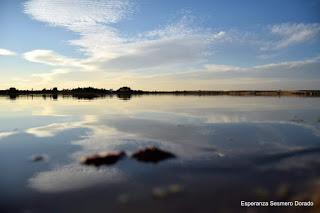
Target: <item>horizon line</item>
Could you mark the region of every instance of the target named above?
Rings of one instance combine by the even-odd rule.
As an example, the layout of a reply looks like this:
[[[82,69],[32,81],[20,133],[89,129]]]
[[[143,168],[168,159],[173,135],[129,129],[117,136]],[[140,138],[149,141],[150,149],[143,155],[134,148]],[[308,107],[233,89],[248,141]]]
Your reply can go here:
[[[28,89],[19,89],[15,87],[10,87],[6,89],[0,89],[0,91],[24,91],[31,92],[52,91],[60,91],[58,92],[80,89],[106,90],[107,91],[121,91],[121,90],[125,91],[129,91],[150,92],[255,92],[253,91],[262,92],[276,92],[280,91],[285,92],[306,91],[319,91],[320,93],[320,89],[241,89],[219,90],[215,89],[211,90],[193,89],[189,90],[184,89],[180,90],[151,90],[131,89],[130,87],[126,86],[119,87],[118,89],[98,87],[88,86],[83,87],[65,88],[60,89],[57,87],[52,87],[48,89],[47,88],[37,89],[32,89],[34,88]]]

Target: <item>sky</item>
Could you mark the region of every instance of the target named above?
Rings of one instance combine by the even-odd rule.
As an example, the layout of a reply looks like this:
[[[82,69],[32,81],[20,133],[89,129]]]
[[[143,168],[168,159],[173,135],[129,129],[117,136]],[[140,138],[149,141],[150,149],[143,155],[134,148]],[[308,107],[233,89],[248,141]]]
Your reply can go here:
[[[116,89],[122,86],[129,86],[134,89],[153,90],[199,90],[282,89],[320,89],[320,0],[270,0],[266,1],[244,0],[88,0],[0,0],[0,89],[5,89],[13,86],[20,89],[69,88],[90,86]]]

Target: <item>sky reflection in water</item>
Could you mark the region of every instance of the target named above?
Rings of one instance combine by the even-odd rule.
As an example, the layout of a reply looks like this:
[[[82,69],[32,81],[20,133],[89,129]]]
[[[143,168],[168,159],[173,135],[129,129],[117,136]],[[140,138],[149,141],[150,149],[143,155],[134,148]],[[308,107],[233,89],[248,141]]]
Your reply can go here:
[[[173,211],[183,204],[185,209],[189,204],[196,210],[224,209],[227,205],[231,208],[239,208],[239,201],[247,198],[261,196],[265,198],[301,198],[318,199],[320,194],[311,192],[319,187],[320,143],[320,98],[276,97],[207,97],[143,96],[124,101],[116,98],[105,98],[88,101],[68,98],[56,100],[24,97],[11,100],[0,97],[0,162],[1,176],[0,189],[1,193],[0,204],[4,210],[27,210],[38,211],[51,209],[58,210],[85,210],[79,201],[86,200],[89,208],[99,210],[118,210],[117,197],[123,193],[131,195],[134,205],[120,210],[145,211],[160,204],[150,198],[150,191],[155,187],[177,182],[185,187],[185,194],[177,200],[167,200],[167,204],[158,210]],[[111,151],[124,150],[130,155],[138,149],[153,145],[174,153],[179,157],[156,165],[143,164],[127,158],[113,166],[96,168],[81,165],[79,161],[80,157],[103,151]],[[30,161],[30,156],[43,153],[49,156],[48,161],[35,163]],[[220,204],[214,206],[210,205],[210,199],[216,199]],[[201,198],[204,203],[194,201],[195,197]],[[286,193],[277,193],[286,187]],[[58,206],[48,201],[56,200]],[[250,190],[242,190],[248,186]],[[222,194],[233,193],[226,196]],[[107,206],[102,205],[107,202]]]

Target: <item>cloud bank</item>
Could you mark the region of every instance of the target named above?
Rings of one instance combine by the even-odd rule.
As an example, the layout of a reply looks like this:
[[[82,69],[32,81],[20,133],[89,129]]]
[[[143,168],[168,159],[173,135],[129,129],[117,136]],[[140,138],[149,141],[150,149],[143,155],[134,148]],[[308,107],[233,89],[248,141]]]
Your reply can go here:
[[[261,48],[263,50],[276,50],[285,48],[308,41],[314,38],[320,34],[320,24],[318,23],[311,23],[307,24],[301,23],[281,23],[283,24],[273,25],[270,29],[270,31],[272,35],[276,36],[276,40],[269,43]]]
[[[119,22],[132,13],[132,3],[128,1],[115,0],[111,1],[72,1],[62,2],[57,0],[45,1],[34,0],[24,3],[25,13],[29,15],[34,19],[48,24],[54,26],[59,26],[80,34],[79,39],[69,41],[70,44],[79,47],[90,59],[91,63],[98,63],[101,69],[109,71],[127,69],[133,69],[160,66],[171,64],[178,64],[197,61],[208,47],[213,43],[221,39],[225,36],[225,32],[198,28],[193,26],[193,18],[185,14],[178,20],[174,23],[170,23],[166,26],[139,34],[129,38],[120,34],[113,24]],[[52,65],[65,65],[69,63],[59,55],[49,50],[35,50],[25,54],[25,59],[30,61]]]
[[[134,17],[135,12],[135,2],[128,0],[111,0],[107,1],[97,0],[72,0],[68,1],[54,0],[28,0],[24,5],[24,12],[33,19],[55,27],[60,27],[78,34],[78,38],[68,41],[73,46],[82,51],[84,58],[74,58],[46,49],[38,49],[26,52],[23,56],[27,61],[49,65],[54,67],[51,72],[32,74],[30,78],[23,80],[32,82],[37,81],[41,85],[55,85],[60,82],[58,86],[64,87],[81,86],[101,86],[118,87],[125,84],[140,89],[188,89],[192,82],[194,89],[215,89],[217,85],[223,89],[228,89],[233,84],[240,86],[246,82],[253,88],[254,82],[258,88],[263,81],[271,86],[275,81],[280,86],[279,79],[286,81],[281,88],[287,88],[291,81],[296,81],[300,78],[307,81],[319,79],[319,60],[315,58],[303,59],[295,61],[264,63],[258,66],[243,67],[232,64],[219,64],[211,62],[223,55],[229,57],[225,52],[229,48],[230,54],[239,44],[246,45],[247,49],[254,48],[255,59],[265,60],[282,50],[299,44],[303,44],[319,37],[320,29],[320,23],[282,23],[271,25],[267,30],[268,37],[263,36],[261,32],[254,35],[249,32],[241,32],[230,29],[216,29],[212,27],[199,27],[196,17],[187,12],[183,13],[179,18],[164,25],[129,36],[119,30],[116,25],[123,22],[129,17]],[[220,45],[220,49],[215,47]]]

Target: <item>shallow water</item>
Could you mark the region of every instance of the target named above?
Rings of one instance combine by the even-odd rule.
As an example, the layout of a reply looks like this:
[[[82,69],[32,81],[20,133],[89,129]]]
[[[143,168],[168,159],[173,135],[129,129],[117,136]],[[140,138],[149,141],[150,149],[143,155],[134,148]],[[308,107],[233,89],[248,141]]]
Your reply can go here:
[[[68,97],[55,99],[36,97],[20,97],[13,100],[5,97],[0,97],[0,212],[184,212],[227,212],[257,210],[240,206],[240,201],[268,201],[272,200],[291,201],[314,201],[315,207],[272,208],[271,211],[319,211],[320,199],[320,98],[280,97],[183,96],[166,96],[139,96],[126,100],[115,97],[108,97],[91,100],[80,100]],[[136,151],[149,146],[155,146],[173,153],[178,157],[155,164],[138,162],[128,157],[111,166],[94,167],[81,165],[79,159],[84,156],[104,151],[125,151],[129,156]],[[33,155],[45,155],[45,160],[37,162],[31,160]],[[270,208],[260,208],[259,211],[270,211]]]

